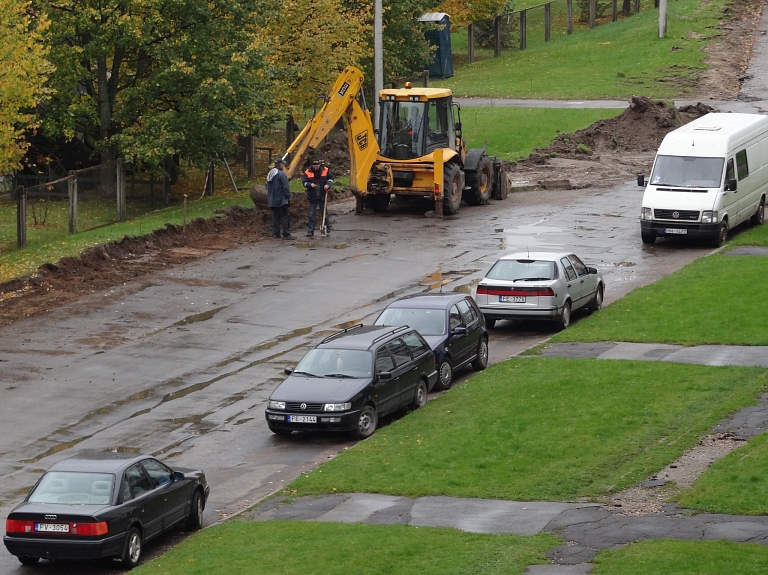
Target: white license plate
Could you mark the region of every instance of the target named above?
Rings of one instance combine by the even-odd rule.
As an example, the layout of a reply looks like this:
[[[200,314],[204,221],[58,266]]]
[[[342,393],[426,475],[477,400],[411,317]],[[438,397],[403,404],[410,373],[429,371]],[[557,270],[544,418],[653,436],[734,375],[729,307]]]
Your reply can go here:
[[[41,532],[58,532],[69,533],[69,524],[50,524],[36,523],[36,531]]]
[[[293,415],[289,415],[287,421],[297,423],[317,423],[317,416]]]
[[[499,303],[526,303],[526,296],[499,296]]]
[[[678,234],[683,235],[687,234],[687,229],[671,228],[666,228],[665,227],[664,232],[668,234]]]

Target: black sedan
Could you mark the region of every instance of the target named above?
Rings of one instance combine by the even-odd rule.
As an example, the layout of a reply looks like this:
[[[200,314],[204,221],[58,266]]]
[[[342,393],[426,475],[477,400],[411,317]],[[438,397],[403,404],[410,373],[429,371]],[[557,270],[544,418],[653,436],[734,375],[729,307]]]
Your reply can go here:
[[[448,390],[452,384],[454,371],[470,363],[475,370],[484,370],[488,362],[488,336],[484,316],[471,296],[458,293],[429,293],[411,295],[398,299],[385,308],[375,321],[374,325],[407,325],[417,330],[427,341],[433,350],[438,371],[438,380],[435,390]]]
[[[202,471],[172,469],[152,457],[125,453],[105,452],[82,452],[52,466],[40,479],[23,502],[14,508],[7,518],[4,542],[9,551],[25,565],[37,563],[40,559],[78,560],[118,557],[129,570],[140,562],[143,543],[181,523],[185,523],[189,531],[201,528],[203,510],[209,494],[209,487]]]

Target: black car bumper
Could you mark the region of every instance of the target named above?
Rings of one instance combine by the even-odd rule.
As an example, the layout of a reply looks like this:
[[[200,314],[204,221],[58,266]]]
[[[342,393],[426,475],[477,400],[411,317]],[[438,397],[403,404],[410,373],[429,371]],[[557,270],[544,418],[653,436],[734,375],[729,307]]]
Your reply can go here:
[[[707,238],[716,237],[719,232],[720,223],[706,224],[691,224],[679,222],[664,222],[641,220],[641,231],[659,237],[680,237]],[[685,230],[685,233],[676,232],[671,230]]]
[[[93,560],[108,557],[120,556],[125,546],[127,533],[123,532],[117,535],[97,540],[70,540],[46,538],[28,538],[5,535],[3,540],[5,545],[10,553],[18,557],[26,556],[47,559],[70,560]]]
[[[305,430],[322,431],[349,431],[357,428],[361,409],[344,412],[302,413],[295,413],[268,409],[265,413],[266,420],[270,428],[281,430],[301,431]],[[314,417],[315,422],[293,422],[288,420],[291,416]]]

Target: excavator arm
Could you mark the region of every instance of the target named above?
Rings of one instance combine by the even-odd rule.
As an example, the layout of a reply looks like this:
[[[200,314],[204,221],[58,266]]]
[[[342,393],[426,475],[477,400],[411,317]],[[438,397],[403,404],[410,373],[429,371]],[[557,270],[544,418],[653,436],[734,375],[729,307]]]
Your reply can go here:
[[[336,81],[322,107],[298,135],[286,152],[284,158],[291,154],[292,159],[286,171],[289,179],[298,175],[310,149],[316,149],[343,115],[346,115],[347,123],[348,145],[351,163],[350,168],[350,189],[357,194],[366,194],[369,175],[379,152],[379,147],[375,137],[370,112],[362,107],[356,97],[361,94],[364,77],[359,69],[351,66],[344,69]]]

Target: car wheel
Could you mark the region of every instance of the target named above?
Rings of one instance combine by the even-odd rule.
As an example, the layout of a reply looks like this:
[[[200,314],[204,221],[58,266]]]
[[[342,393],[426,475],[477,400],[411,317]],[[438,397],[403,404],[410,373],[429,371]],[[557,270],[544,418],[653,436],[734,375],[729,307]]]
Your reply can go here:
[[[270,431],[276,435],[281,436],[287,436],[291,435],[292,431],[293,430],[278,428],[279,427],[274,427],[270,425],[269,427]]]
[[[442,391],[449,389],[452,384],[453,374],[451,360],[445,357],[438,367],[438,379],[434,389]]]
[[[656,235],[652,232],[641,231],[641,238],[643,243],[646,244],[654,244],[656,240]]]
[[[369,437],[375,432],[378,421],[378,416],[376,410],[370,405],[365,405],[359,415],[358,424],[353,433],[356,439],[365,439]]]
[[[563,306],[563,309],[558,319],[558,330],[562,331],[568,328],[570,324],[571,312],[571,305],[570,301],[566,301]]]
[[[142,539],[141,534],[137,527],[133,526],[129,531],[128,536],[122,558],[121,559],[123,564],[127,569],[131,569],[138,565],[142,552]]]
[[[427,387],[426,383],[422,380],[420,380],[416,389],[413,401],[410,403],[409,407],[411,410],[415,410],[425,405],[427,401]]]
[[[34,557],[25,555],[23,556],[19,556],[18,559],[22,565],[26,565],[29,566],[34,565],[38,563],[40,559],[39,557]]]
[[[599,285],[595,296],[587,308],[590,313],[595,312],[601,309],[603,304],[603,286]]]
[[[478,344],[477,355],[476,359],[472,363],[472,368],[476,371],[482,371],[487,367],[489,354],[488,349],[488,344],[486,338],[481,338]]]
[[[191,504],[190,514],[186,521],[185,527],[189,531],[196,531],[201,529],[203,520],[203,507],[201,494],[199,490],[195,490]]]
[[[489,329],[494,329],[495,326],[497,321],[496,319],[487,319],[486,317],[486,327]]]
[[[712,240],[712,247],[721,247],[727,239],[728,233],[728,226],[727,221],[723,221],[720,225],[717,236]]]
[[[764,212],[765,208],[764,204],[764,200],[761,199],[761,201],[756,212],[750,219],[753,226],[761,226],[764,222]]]

